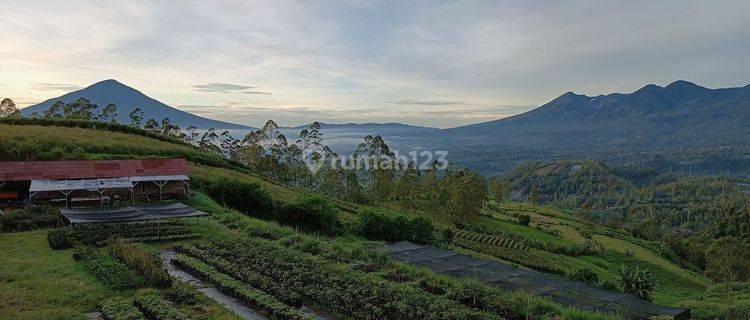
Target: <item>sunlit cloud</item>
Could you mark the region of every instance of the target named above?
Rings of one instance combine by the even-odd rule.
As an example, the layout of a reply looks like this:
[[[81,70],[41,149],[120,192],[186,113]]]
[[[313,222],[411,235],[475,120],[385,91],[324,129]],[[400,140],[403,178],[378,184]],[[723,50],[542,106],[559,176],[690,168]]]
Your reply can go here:
[[[79,90],[83,88],[82,86],[73,84],[55,83],[34,83],[33,86],[34,89],[40,91],[63,91],[65,92]]]
[[[197,91],[208,92],[222,93],[239,92],[246,94],[253,94],[270,95],[271,93],[267,92],[252,90],[257,88],[252,86],[222,83],[210,83],[208,84],[194,85],[190,87]]]
[[[454,105],[461,104],[461,102],[447,101],[432,101],[418,100],[404,99],[402,100],[395,101],[392,103],[396,104],[405,105],[416,105],[437,106]]]

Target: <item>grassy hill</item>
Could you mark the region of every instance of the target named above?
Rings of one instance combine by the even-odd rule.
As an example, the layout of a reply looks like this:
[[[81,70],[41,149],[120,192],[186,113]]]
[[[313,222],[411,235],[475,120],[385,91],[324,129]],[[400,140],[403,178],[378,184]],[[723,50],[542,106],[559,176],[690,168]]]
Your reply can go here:
[[[442,245],[478,257],[498,260],[555,274],[561,277],[574,278],[584,269],[597,276],[592,285],[613,288],[617,280],[616,270],[623,264],[642,266],[654,273],[658,283],[652,298],[657,303],[698,308],[694,314],[709,316],[726,314],[728,307],[718,304],[723,291],[713,287],[709,279],[666,258],[655,250],[656,245],[618,230],[578,219],[574,212],[544,206],[532,207],[528,204],[513,202],[490,202],[477,218],[457,226],[444,216],[439,206],[427,202],[416,211],[402,210],[397,203],[381,203],[390,210],[401,211],[412,217],[425,217],[437,227],[436,234],[448,228],[455,235],[451,241]],[[187,204],[213,214],[210,218],[189,225],[199,237],[198,246],[213,246],[214,238],[229,242],[252,243],[295,259],[299,262],[316,261],[343,273],[355,275],[353,279],[371,279],[362,287],[383,286],[394,292],[411,292],[414,297],[425,296],[469,313],[487,313],[502,314],[509,318],[534,318],[555,317],[583,319],[617,317],[610,315],[597,315],[564,307],[541,298],[519,293],[498,292],[482,287],[486,295],[497,299],[482,306],[460,300],[454,294],[467,285],[456,279],[445,279],[423,270],[417,272],[393,262],[383,262],[378,249],[382,242],[368,241],[355,233],[358,212],[367,207],[338,200],[328,200],[339,210],[342,229],[335,234],[310,231],[268,220],[264,212],[252,210],[237,211],[218,203],[203,193],[197,193]],[[278,206],[295,203],[309,194],[304,190],[284,185],[223,160],[216,155],[186,145],[169,142],[142,135],[107,130],[53,126],[0,124],[0,144],[6,146],[0,160],[24,159],[186,157],[191,161],[191,177],[199,190],[212,181],[234,180],[256,185],[266,192]],[[61,305],[69,306],[63,318],[81,318],[81,313],[95,309],[103,297],[126,296],[130,293],[104,287],[71,258],[74,250],[52,251],[44,242],[44,232],[34,231],[0,235],[0,270],[14,270],[1,276],[0,292],[25,299],[13,298],[14,303],[1,307],[0,313],[15,318],[39,318]],[[566,164],[523,169],[538,176],[564,177],[572,170],[600,175],[597,179],[607,186],[599,191],[609,194],[632,189],[636,186],[609,172],[598,163],[589,163],[573,168],[577,164]],[[202,301],[198,307],[180,307],[185,314],[230,318],[225,311],[208,301]],[[424,283],[435,283],[446,290],[442,294],[425,293]],[[255,273],[234,276],[244,279],[275,276],[265,271],[253,269]],[[169,241],[150,245],[156,249],[183,245]],[[71,285],[63,293],[53,288],[57,280]],[[190,257],[208,263],[215,261],[191,251]],[[477,241],[476,234],[502,241],[487,242]],[[72,301],[72,296],[84,291],[87,298]],[[529,215],[531,222],[527,225],[520,223],[519,217]],[[19,268],[23,263],[36,264],[36,268]],[[748,300],[737,297],[736,305],[742,306]],[[270,294],[288,304],[281,293]],[[328,301],[333,305],[316,307],[335,310],[335,303]]]

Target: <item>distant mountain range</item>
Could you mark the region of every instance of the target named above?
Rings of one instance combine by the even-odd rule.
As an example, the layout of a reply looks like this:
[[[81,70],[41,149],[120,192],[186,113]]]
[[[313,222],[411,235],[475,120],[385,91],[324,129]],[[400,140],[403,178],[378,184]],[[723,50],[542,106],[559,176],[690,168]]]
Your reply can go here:
[[[503,119],[445,130],[447,136],[508,145],[547,145],[557,147],[577,147],[582,144],[592,147],[669,146],[707,146],[745,144],[750,130],[750,85],[740,88],[710,89],[685,81],[677,81],[665,87],[648,85],[630,94],[617,93],[592,97],[569,92],[538,108],[522,114]]]
[[[404,153],[414,150],[448,150],[450,160],[476,169],[486,174],[496,174],[504,172],[521,162],[529,160],[586,159],[593,158],[624,165],[637,164],[662,167],[672,170],[739,174],[750,172],[750,85],[738,88],[710,89],[685,81],[677,81],[664,87],[651,84],[629,94],[616,93],[592,97],[568,92],[540,107],[525,113],[502,119],[447,129],[414,126],[397,123],[320,124],[326,142],[334,151],[344,154],[354,151],[365,135],[380,134],[393,149]],[[232,132],[235,137],[241,137],[254,128],[200,117],[171,107],[115,80],[106,80],[77,91],[22,109],[22,114],[41,113],[57,100],[68,102],[84,96],[101,107],[113,102],[119,107],[118,122],[129,123],[128,114],[134,107],[140,107],[148,118],[160,119],[166,117],[182,127],[190,125],[205,129],[211,127]],[[289,139],[296,139],[304,126],[278,129]]]
[[[442,144],[452,150],[452,159],[490,174],[505,172],[511,167],[524,160],[599,159],[620,165],[633,164],[659,168],[665,171],[679,171],[687,173],[716,173],[750,175],[750,85],[738,88],[710,89],[685,81],[677,81],[665,87],[648,85],[630,94],[617,93],[592,97],[569,92],[534,110],[508,118],[444,130]]]
[[[52,98],[38,104],[21,109],[22,115],[27,116],[35,112],[41,114],[57,101],[68,103],[83,97],[102,108],[110,103],[114,103],[118,108],[117,122],[126,124],[130,122],[129,113],[138,106],[144,111],[144,121],[150,118],[160,120],[165,117],[170,118],[171,122],[184,128],[191,124],[200,129],[206,129],[210,127],[227,130],[249,130],[254,129],[247,126],[209,119],[192,114],[169,106],[148,96],[133,88],[111,79],[96,83],[83,89],[71,92],[59,97]]]

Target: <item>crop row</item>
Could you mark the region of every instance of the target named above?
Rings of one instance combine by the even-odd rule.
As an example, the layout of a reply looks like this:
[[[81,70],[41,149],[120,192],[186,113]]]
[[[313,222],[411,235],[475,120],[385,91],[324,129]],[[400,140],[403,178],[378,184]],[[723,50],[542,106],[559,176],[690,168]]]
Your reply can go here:
[[[295,292],[286,290],[277,285],[274,281],[267,277],[253,272],[249,269],[245,268],[236,268],[233,264],[226,260],[215,255],[215,253],[209,252],[189,244],[180,244],[175,248],[179,252],[198,259],[224,273],[232,275],[246,284],[252,287],[257,288],[272,295],[278,299],[290,305],[299,307],[302,303],[300,295]]]
[[[160,296],[155,294],[150,294],[137,297],[134,302],[134,305],[138,307],[148,320],[184,320],[189,319],[184,315],[171,304]]]
[[[554,242],[543,242],[534,240],[522,235],[511,233],[510,232],[489,230],[484,226],[464,225],[463,229],[459,229],[455,234],[457,238],[463,238],[470,241],[479,242],[490,245],[499,246],[515,250],[527,250],[532,248],[547,251],[553,253],[574,256],[593,254],[598,254],[601,250],[601,246],[590,240],[583,243],[574,243],[564,239]]]
[[[467,307],[446,297],[433,295],[413,286],[384,279],[375,274],[370,274],[353,269],[347,265],[337,263],[261,239],[251,238],[243,240],[229,239],[219,242],[196,242],[195,246],[203,251],[191,252],[203,260],[210,260],[217,255],[228,262],[227,268],[231,268],[232,272],[226,272],[234,275],[246,272],[258,274],[272,281],[283,290],[297,293],[306,304],[346,318],[359,319],[494,319],[498,316]]]
[[[114,298],[103,301],[100,305],[102,313],[102,318],[105,320],[141,320],[146,318],[141,311],[133,305],[131,300],[123,298]]]
[[[498,236],[480,233],[464,230],[458,230],[455,234],[455,238],[460,239],[464,239],[470,241],[483,243],[489,245],[498,246],[514,250],[527,250],[531,248],[530,242],[525,239],[517,237],[510,237]]]
[[[233,296],[276,319],[284,320],[289,319],[295,320],[304,318],[299,310],[289,306],[270,295],[262,291],[251,288],[245,284],[227,275],[220,272],[211,266],[204,263],[197,259],[183,255],[179,255],[172,260],[176,265],[196,275],[201,278],[216,284],[219,289]]]
[[[468,249],[520,264],[533,269],[554,274],[564,275],[565,271],[554,267],[557,263],[554,261],[550,261],[536,252],[536,249],[522,250],[518,250],[471,240],[458,237],[454,239],[454,243],[459,246]]]

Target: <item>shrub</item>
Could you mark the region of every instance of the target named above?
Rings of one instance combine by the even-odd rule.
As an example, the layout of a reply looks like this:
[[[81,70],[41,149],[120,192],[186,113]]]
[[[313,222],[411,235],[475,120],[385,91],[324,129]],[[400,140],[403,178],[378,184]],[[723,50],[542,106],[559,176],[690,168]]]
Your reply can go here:
[[[421,243],[432,243],[434,227],[429,220],[421,217],[414,218],[410,218],[403,214],[399,213],[391,213],[368,208],[359,211],[357,215],[356,229],[356,233],[364,237],[372,240],[397,241],[406,240]]]
[[[73,246],[73,238],[70,233],[68,229],[55,229],[47,231],[47,239],[50,247],[54,250],[60,250],[70,248]]]
[[[219,289],[230,294],[269,315],[274,319],[293,319],[291,320],[303,319],[302,315],[298,309],[289,306],[278,300],[274,297],[263,292],[247,286],[232,277],[218,271],[213,267],[198,260],[187,256],[178,256],[172,261],[177,265],[186,269],[200,277],[216,284]]]
[[[335,234],[341,230],[341,223],[339,219],[339,211],[329,201],[320,196],[306,196],[298,199],[293,203],[281,205],[275,218],[282,223],[331,234]]]
[[[140,296],[135,299],[135,304],[143,313],[147,319],[162,320],[183,320],[188,319],[184,315],[171,304],[163,299],[161,296],[152,293],[150,294],[145,294]]]
[[[232,270],[231,274],[239,278],[249,274],[257,275],[270,279],[279,289],[297,293],[307,305],[319,307],[337,317],[356,319],[481,319],[497,319],[493,315],[466,307],[445,297],[428,294],[411,283],[398,283],[383,279],[379,275],[355,270],[348,265],[337,263],[284,247],[279,244],[257,239],[248,239],[241,241],[236,240],[199,244],[189,254],[198,258],[213,266],[217,261],[213,259],[218,251],[227,265],[219,268],[223,270]]]
[[[642,299],[650,300],[650,295],[655,288],[655,276],[649,271],[636,266],[627,266],[623,264],[618,272],[620,283],[620,287],[623,292],[634,295]]]
[[[453,230],[449,228],[446,228],[441,230],[441,236],[443,243],[448,244],[452,243],[455,236],[455,234]]]
[[[63,226],[63,222],[58,210],[49,206],[42,206],[25,209],[17,209],[0,216],[0,231],[27,231],[42,228]]]
[[[74,255],[75,259],[81,261],[87,270],[108,287],[117,290],[133,289],[142,286],[144,282],[142,278],[129,269],[125,264],[108,254],[108,250],[102,249],[97,249],[85,247],[78,247]]]
[[[169,287],[172,281],[170,277],[164,269],[160,259],[154,256],[145,248],[141,245],[126,242],[122,240],[114,241],[109,250],[119,259],[127,265],[130,269],[135,270],[141,275],[148,284],[157,287]]]
[[[102,313],[102,318],[106,320],[138,320],[145,319],[144,315],[133,305],[131,300],[122,298],[113,298],[102,302],[100,306]]]
[[[568,276],[571,279],[581,282],[591,284],[596,284],[599,280],[597,274],[591,270],[586,268],[581,268],[571,272]]]
[[[192,305],[196,303],[198,299],[199,292],[191,285],[181,282],[173,282],[172,286],[167,290],[166,295],[169,300],[179,304]]]
[[[518,216],[518,223],[521,225],[525,226],[529,226],[531,221],[531,219],[529,215],[523,214]]]
[[[216,201],[247,214],[268,218],[272,217],[274,206],[271,195],[257,183],[251,183],[235,179],[220,179],[222,180],[205,181],[201,181],[206,192]]]
[[[490,296],[483,286],[479,282],[477,279],[471,278],[467,278],[462,281],[459,286],[451,287],[447,293],[448,297],[467,306],[480,309],[485,309],[487,305],[491,302]]]

